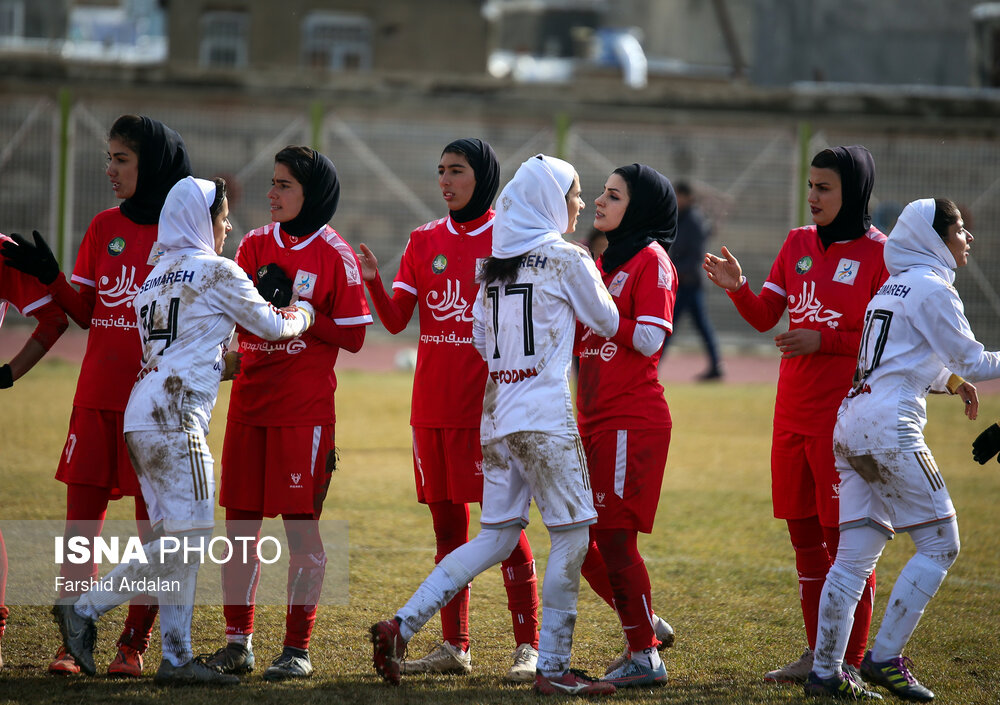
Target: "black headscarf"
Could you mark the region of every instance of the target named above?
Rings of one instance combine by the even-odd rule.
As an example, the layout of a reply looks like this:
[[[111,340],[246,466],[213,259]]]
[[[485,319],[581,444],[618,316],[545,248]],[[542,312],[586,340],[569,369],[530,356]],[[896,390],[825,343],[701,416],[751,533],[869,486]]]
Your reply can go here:
[[[330,159],[314,150],[310,150],[312,154],[311,168],[303,187],[304,200],[300,212],[292,219],[280,224],[280,229],[290,235],[302,237],[314,233],[331,220],[337,209],[340,195],[340,187],[336,169]]]
[[[500,165],[492,147],[484,141],[477,138],[455,140],[445,147],[442,153],[459,153],[465,156],[474,172],[476,184],[468,205],[459,210],[451,211],[451,217],[457,222],[462,223],[474,220],[480,217],[488,211],[498,191],[500,178]]]
[[[825,248],[832,244],[830,243],[861,238],[871,227],[871,217],[867,210],[875,179],[875,167],[872,155],[865,147],[858,145],[844,147],[839,146],[829,149],[836,157],[841,179],[842,205],[834,220],[827,226],[817,226],[817,232]]]
[[[158,121],[141,115],[143,131],[138,153],[138,173],[135,193],[119,205],[121,213],[136,224],[157,224],[162,207],[169,191],[179,181],[193,173],[183,140],[177,132]]]
[[[618,168],[613,173],[620,175],[628,184],[630,201],[619,225],[615,230],[607,232],[608,246],[601,258],[602,270],[609,273],[621,266],[650,243],[656,241],[667,251],[676,236],[677,222],[677,203],[675,194],[669,179],[648,166],[636,163]]]

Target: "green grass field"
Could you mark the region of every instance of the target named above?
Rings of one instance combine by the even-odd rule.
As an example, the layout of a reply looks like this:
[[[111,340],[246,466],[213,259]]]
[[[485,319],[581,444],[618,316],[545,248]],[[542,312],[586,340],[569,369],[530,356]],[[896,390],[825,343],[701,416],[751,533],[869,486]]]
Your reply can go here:
[[[471,604],[474,673],[469,677],[416,676],[394,689],[380,682],[371,666],[367,627],[394,614],[432,567],[434,548],[429,512],[414,501],[408,416],[411,377],[407,374],[344,373],[337,396],[340,469],[333,481],[323,516],[350,522],[350,604],[345,607],[321,606],[310,651],[317,672],[309,682],[266,685],[259,674],[280,649],[284,623],[282,606],[258,608],[254,645],[259,669],[235,688],[170,690],[153,686],[151,676],[160,660],[158,630],[147,656],[146,677],[136,684],[99,677],[51,678],[45,669],[60,640],[46,608],[13,606],[2,646],[6,667],[0,675],[0,703],[128,702],[214,704],[220,699],[266,703],[498,703],[535,701],[529,687],[501,683],[513,646],[501,575],[494,569],[474,581]],[[657,691],[619,691],[617,702],[718,703],[783,703],[804,701],[801,687],[763,685],[761,674],[798,656],[804,646],[793,557],[783,523],[771,517],[768,463],[773,391],[772,385],[680,385],[666,390],[674,418],[673,440],[654,533],[639,540],[653,582],[654,609],[676,627],[677,645],[666,653],[670,683]],[[1000,702],[1000,537],[996,512],[1000,501],[1000,466],[992,462],[983,468],[971,461],[970,442],[982,427],[1000,415],[1000,396],[984,398],[980,422],[968,423],[954,398],[930,398],[928,438],[959,511],[963,551],[908,647],[919,678],[937,693],[939,702],[990,705]],[[1,393],[4,423],[0,430],[0,516],[9,519],[63,519],[65,492],[52,476],[63,444],[78,367],[45,361],[27,378]],[[573,665],[597,674],[623,647],[617,618],[584,584],[580,596]],[[890,543],[879,565],[874,635],[894,579],[912,551],[905,535]],[[195,611],[194,653],[215,651],[224,642],[221,609],[201,607]],[[97,656],[99,675],[111,660],[125,610],[119,607],[101,621]],[[216,460],[220,457],[229,389],[223,387],[210,438]],[[528,531],[542,575],[548,551],[547,535],[536,514]],[[410,644],[410,654],[421,656],[441,634],[436,618]],[[132,519],[131,500],[114,503],[109,519]]]

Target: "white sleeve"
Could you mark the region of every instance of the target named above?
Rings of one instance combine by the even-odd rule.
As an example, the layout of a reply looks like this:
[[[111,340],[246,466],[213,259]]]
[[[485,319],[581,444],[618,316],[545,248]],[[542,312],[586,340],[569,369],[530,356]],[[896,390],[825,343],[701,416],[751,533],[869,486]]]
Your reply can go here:
[[[940,294],[936,291],[927,297],[922,308],[927,317],[927,326],[923,329],[925,338],[932,349],[950,371],[972,382],[1000,377],[1000,352],[985,351],[984,346],[976,340],[966,317],[961,299],[953,289],[941,289]]]
[[[473,323],[472,330],[474,346],[485,361],[487,359],[486,350],[485,312],[481,297],[482,287],[480,286],[476,293],[473,305]]]
[[[284,313],[263,299],[245,272],[232,261],[220,258],[220,275],[213,290],[220,302],[223,311],[239,325],[254,335],[267,340],[282,340],[296,337],[306,331],[312,323],[313,317],[307,309],[300,309],[291,314]]]
[[[632,347],[643,355],[649,357],[656,353],[662,346],[666,336],[666,331],[661,327],[649,324],[641,323],[637,323],[633,334]]]
[[[594,262],[580,252],[569,260],[569,266],[562,280],[566,297],[573,309],[577,319],[601,336],[610,337],[617,332],[619,324],[619,313],[611,295],[604,284]]]

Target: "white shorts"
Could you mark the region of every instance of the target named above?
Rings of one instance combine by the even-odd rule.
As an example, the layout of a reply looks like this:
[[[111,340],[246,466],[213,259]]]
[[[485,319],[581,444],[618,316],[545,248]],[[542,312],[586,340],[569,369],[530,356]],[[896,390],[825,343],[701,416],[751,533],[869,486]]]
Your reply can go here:
[[[483,472],[484,476],[481,524],[488,528],[501,528],[514,525],[527,526],[530,503],[533,497],[548,530],[570,529],[595,523],[597,519],[583,447],[579,435],[560,436],[548,433],[524,431],[513,433],[483,446]]]
[[[925,449],[916,451],[893,450],[846,458],[838,455],[836,461],[841,480],[840,489],[840,530],[867,525],[883,530],[890,537],[897,531],[904,531],[950,521],[956,514],[953,503],[931,452]]]
[[[125,433],[125,439],[147,506],[150,521],[154,529],[161,527],[168,535],[214,528],[215,484],[213,468],[214,463],[204,434],[195,428],[182,431],[131,431]]]

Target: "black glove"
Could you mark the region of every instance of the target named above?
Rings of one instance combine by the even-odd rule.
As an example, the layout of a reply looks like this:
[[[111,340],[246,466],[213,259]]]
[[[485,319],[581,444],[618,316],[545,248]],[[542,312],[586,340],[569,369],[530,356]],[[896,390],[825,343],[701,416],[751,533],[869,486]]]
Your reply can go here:
[[[1000,451],[1000,427],[996,422],[988,427],[977,436],[972,445],[972,449],[973,459],[980,464],[984,464]]]
[[[11,388],[13,384],[13,380],[12,371],[9,364],[0,365],[0,389],[4,389]]]
[[[270,263],[256,270],[258,282],[256,287],[262,297],[277,308],[283,308],[291,304],[292,292],[292,281],[276,263]]]
[[[33,232],[34,245],[17,233],[11,233],[10,237],[17,245],[4,241],[0,247],[0,252],[10,266],[36,278],[43,284],[48,285],[55,281],[60,272],[59,264],[51,250],[37,230]]]

